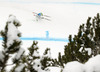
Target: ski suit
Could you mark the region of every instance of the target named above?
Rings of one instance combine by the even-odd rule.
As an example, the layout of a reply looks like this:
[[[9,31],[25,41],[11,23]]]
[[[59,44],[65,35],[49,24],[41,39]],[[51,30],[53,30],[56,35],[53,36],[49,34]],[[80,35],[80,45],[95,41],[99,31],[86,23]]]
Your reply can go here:
[[[36,18],[37,21],[41,19],[42,19],[43,15],[42,13],[38,13],[36,16],[37,20]]]

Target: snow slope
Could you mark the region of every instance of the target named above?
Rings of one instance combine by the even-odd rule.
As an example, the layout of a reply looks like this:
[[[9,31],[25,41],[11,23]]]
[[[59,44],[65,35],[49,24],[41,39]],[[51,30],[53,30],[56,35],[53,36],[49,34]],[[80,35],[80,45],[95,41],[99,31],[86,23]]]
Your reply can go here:
[[[100,55],[96,55],[96,56],[91,58],[84,64],[80,63],[76,61],[73,61],[66,64],[64,70],[63,68],[63,72],[100,72]]]
[[[73,36],[77,33],[79,25],[86,22],[88,16],[94,17],[99,11],[100,13],[100,6],[98,5],[92,5],[76,4],[65,4],[47,3],[17,3],[11,2],[3,3],[5,2],[0,2],[0,30],[4,29],[4,27],[8,18],[9,15],[11,14],[15,15],[17,19],[21,22],[22,26],[18,30],[22,32],[22,37],[46,37],[46,31],[49,31],[49,37],[52,38],[68,38],[69,34],[72,34]],[[68,44],[66,43],[68,42],[63,42],[47,41],[37,41],[39,42],[38,45],[40,49],[40,54],[42,54],[47,47],[51,48],[51,53],[53,58],[57,57],[59,51],[60,52],[63,54],[64,45]],[[37,22],[36,20],[35,22],[35,18],[32,12],[41,12],[46,15],[50,16],[51,21],[43,20]],[[31,47],[29,46],[32,44],[32,40],[28,40],[30,41],[23,41],[23,48]]]
[[[61,72],[62,69],[59,67],[47,67],[47,70],[51,70],[48,72]]]

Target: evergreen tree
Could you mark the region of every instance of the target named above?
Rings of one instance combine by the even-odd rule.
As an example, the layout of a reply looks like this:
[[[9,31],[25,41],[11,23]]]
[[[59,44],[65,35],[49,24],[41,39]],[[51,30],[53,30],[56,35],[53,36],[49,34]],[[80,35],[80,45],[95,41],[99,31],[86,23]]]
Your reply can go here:
[[[65,47],[64,51],[64,55],[62,57],[63,62],[66,63],[71,61],[75,61],[76,60],[83,63],[87,61],[90,57],[94,56],[100,53],[100,17],[98,13],[97,16],[92,19],[91,17],[88,18],[86,24],[84,24],[80,25],[77,35],[75,35],[73,39],[70,34],[69,38],[69,42]]]
[[[57,67],[59,67],[59,63],[57,59],[55,58],[56,59],[52,59],[52,66]]]
[[[43,54],[42,58],[41,59],[42,68],[45,69],[47,67],[52,66],[52,62],[53,64],[51,56],[50,48],[47,48]]]
[[[12,56],[15,54],[16,54],[16,61],[17,59],[16,63],[18,61],[23,53],[24,52],[20,46],[21,45],[21,41],[19,37],[21,37],[21,33],[19,32],[18,28],[21,24],[20,23],[16,18],[15,16],[11,15],[10,15],[7,22],[6,23],[5,29],[3,32],[3,29],[0,33],[3,39],[3,45],[2,43],[3,49],[4,50],[0,51],[0,57],[1,55],[0,62],[0,72],[6,72],[6,68],[7,66],[15,64],[15,62],[11,63],[13,64],[8,64],[8,61],[11,57]],[[19,52],[19,51],[21,51],[20,55]]]
[[[32,43],[31,47],[28,48],[29,52],[29,55],[28,53],[26,61],[27,65],[26,64],[27,70],[25,71],[30,72],[39,72],[37,71],[41,70],[42,66],[40,62],[40,56],[38,50],[38,45],[37,47],[38,42],[34,41],[33,40],[33,45]]]
[[[58,57],[59,66],[60,66],[64,67],[62,57],[60,51]]]
[[[25,64],[26,60],[26,56],[24,54],[25,50],[24,52],[24,49],[20,48],[20,49],[17,53],[13,59],[13,63],[15,64],[11,70],[9,71],[12,72],[26,72],[25,69],[26,68]]]

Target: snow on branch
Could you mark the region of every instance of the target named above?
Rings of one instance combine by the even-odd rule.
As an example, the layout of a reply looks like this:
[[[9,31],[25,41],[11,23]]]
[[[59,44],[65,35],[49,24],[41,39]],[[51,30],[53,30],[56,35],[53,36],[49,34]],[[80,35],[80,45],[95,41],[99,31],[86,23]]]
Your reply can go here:
[[[3,63],[4,55],[2,51],[1,50],[0,53],[0,61],[2,61]]]
[[[15,56],[16,61],[17,60],[21,57],[25,50],[22,48],[20,48],[18,52]]]
[[[26,66],[24,64],[20,64],[15,70],[15,72],[21,72],[21,70]]]
[[[15,16],[10,16],[8,20],[8,26],[7,39],[7,47],[10,47],[14,42],[14,40],[20,42],[21,41],[18,35],[20,34],[19,30],[17,28],[14,24],[13,22],[15,19],[16,21]]]
[[[40,56],[38,51],[34,51],[33,56],[38,57]]]
[[[13,15],[9,15],[9,17],[7,21],[8,23],[12,23],[16,26],[21,26],[21,24],[19,20],[15,18],[17,17]]]

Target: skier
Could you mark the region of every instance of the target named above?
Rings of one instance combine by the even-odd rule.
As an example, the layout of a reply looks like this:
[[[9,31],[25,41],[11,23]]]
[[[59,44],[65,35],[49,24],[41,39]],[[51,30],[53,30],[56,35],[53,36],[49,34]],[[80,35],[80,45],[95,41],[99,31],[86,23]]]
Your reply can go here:
[[[43,13],[39,13],[36,15],[36,19],[37,21],[43,19]]]
[[[38,21],[42,19],[49,20],[49,21],[51,20],[47,18],[51,18],[49,17],[51,16],[43,15],[43,13],[37,13],[33,12],[34,14],[35,17],[36,15],[36,21]]]
[[[43,16],[43,13],[39,13],[36,15],[40,16]]]

